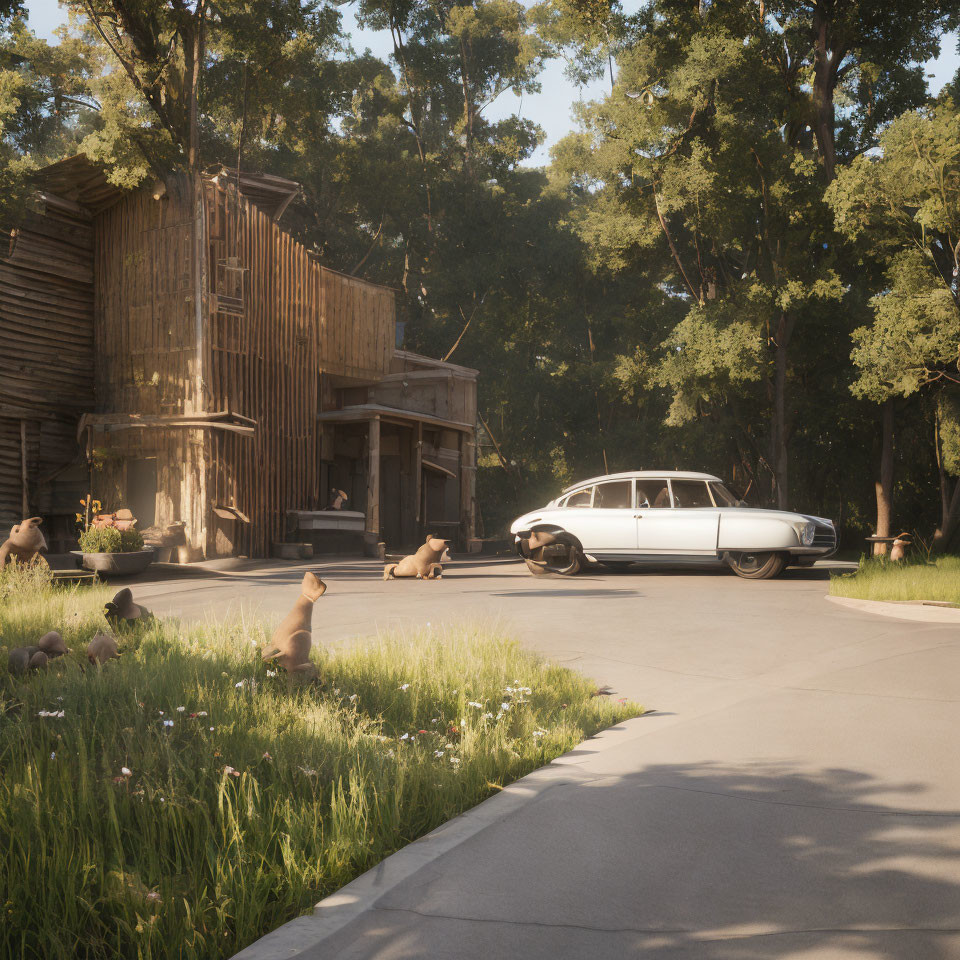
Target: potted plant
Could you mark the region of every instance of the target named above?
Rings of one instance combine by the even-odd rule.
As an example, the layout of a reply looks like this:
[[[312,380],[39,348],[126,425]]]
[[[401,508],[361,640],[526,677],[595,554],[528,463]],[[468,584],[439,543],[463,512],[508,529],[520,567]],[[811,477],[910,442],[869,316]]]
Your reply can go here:
[[[120,510],[113,514],[98,514],[92,521],[88,519],[90,512],[88,507],[83,526],[78,538],[80,550],[73,552],[82,557],[82,565],[101,574],[119,576],[140,574],[153,561],[153,548],[145,548],[143,537],[136,529],[136,520],[128,510]],[[91,503],[100,506],[96,500]]]

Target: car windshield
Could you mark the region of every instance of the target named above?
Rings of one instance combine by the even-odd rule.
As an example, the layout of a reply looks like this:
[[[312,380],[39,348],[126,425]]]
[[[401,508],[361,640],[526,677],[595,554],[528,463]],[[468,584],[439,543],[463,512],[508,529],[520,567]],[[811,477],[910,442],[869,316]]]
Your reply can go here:
[[[734,507],[739,505],[739,501],[721,482],[711,481],[709,485],[717,506],[722,507]]]

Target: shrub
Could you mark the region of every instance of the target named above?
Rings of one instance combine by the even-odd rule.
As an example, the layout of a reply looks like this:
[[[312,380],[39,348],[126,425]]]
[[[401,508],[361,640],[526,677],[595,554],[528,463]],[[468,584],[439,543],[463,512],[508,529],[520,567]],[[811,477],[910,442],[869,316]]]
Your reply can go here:
[[[120,531],[113,527],[92,527],[80,533],[79,539],[80,549],[86,553],[113,553],[121,551],[121,538]]]
[[[143,548],[143,536],[136,530],[121,531],[114,527],[91,527],[79,535],[80,549],[86,553],[109,553],[138,551]]]

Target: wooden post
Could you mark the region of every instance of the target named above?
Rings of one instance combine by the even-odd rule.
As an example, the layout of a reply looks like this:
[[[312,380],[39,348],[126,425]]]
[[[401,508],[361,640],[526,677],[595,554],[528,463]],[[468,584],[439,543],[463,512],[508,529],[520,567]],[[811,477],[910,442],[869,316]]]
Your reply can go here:
[[[423,521],[421,501],[422,501],[422,463],[423,441],[423,422],[418,420],[415,447],[414,469],[415,473],[416,505],[417,539],[421,536],[422,532],[419,524]]]
[[[460,433],[460,528],[464,551],[470,552],[471,541],[475,539],[475,485],[476,469],[475,460],[476,444],[469,433]]]
[[[20,423],[21,457],[22,502],[22,518],[26,519],[29,515],[28,479],[27,454],[26,421],[21,418]]]
[[[374,417],[369,421],[368,434],[367,495],[364,541],[366,553],[371,556],[377,556],[380,528],[380,417]]]

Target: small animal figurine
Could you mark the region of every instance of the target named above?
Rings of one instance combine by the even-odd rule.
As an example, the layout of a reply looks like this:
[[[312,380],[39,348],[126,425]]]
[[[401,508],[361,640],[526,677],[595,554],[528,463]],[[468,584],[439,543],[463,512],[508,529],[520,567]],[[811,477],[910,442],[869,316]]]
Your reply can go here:
[[[52,659],[64,655],[69,652],[60,634],[55,631],[50,631],[39,639],[37,643],[39,650],[45,654],[47,658]]]
[[[419,548],[415,554],[404,557],[400,562],[386,565],[384,569],[383,579],[416,577],[418,579],[440,579],[442,575],[442,566],[440,561],[449,560],[448,547],[448,541],[428,535],[424,544]]]
[[[111,635],[98,632],[87,646],[87,657],[91,664],[101,665],[110,659],[120,657],[119,651],[115,639]]]
[[[16,675],[21,675],[27,672],[30,667],[32,658],[40,649],[35,646],[23,648],[16,648],[9,651],[8,658],[8,668],[10,673]]]
[[[152,614],[144,607],[134,602],[131,589],[124,588],[116,594],[112,600],[107,602],[104,607],[104,617],[115,627],[122,627],[134,623],[135,621],[144,622],[152,618]]]
[[[344,503],[348,502],[348,496],[344,491],[334,487],[331,491],[331,498],[327,509],[338,510],[342,509]]]
[[[889,560],[892,562],[904,561],[906,549],[911,545],[912,540],[909,533],[902,533],[893,541],[890,553]]]
[[[264,661],[276,661],[286,669],[288,676],[314,680],[318,675],[317,669],[310,659],[313,605],[325,592],[327,585],[309,570],[302,580],[302,591],[293,608],[281,622],[261,656]]]
[[[29,669],[46,669],[49,659],[46,653],[41,650],[37,650],[30,658],[28,663]]]
[[[39,556],[39,551],[47,549],[47,543],[39,527],[42,522],[42,517],[33,517],[22,521],[11,529],[9,538],[0,547],[0,570],[9,562],[31,563],[35,561],[46,565],[46,560]]]

